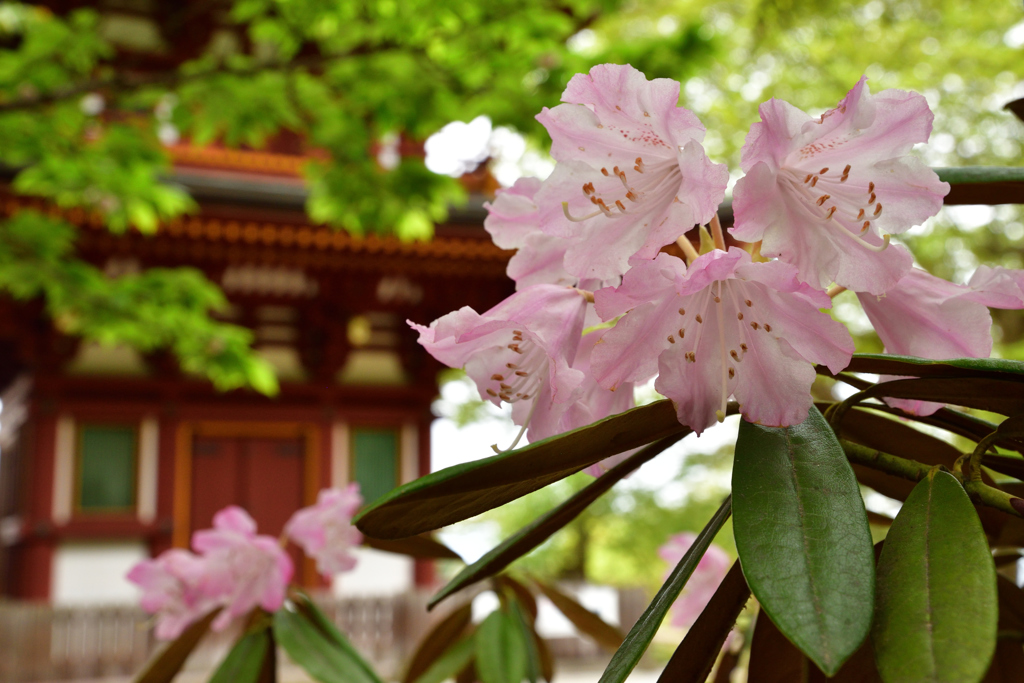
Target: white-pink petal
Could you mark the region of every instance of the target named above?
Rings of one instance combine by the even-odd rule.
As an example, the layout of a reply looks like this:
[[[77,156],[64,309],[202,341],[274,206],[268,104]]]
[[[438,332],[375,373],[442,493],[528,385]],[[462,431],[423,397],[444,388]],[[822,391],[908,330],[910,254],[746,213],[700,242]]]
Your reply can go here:
[[[730,233],[742,241],[763,241],[761,253],[797,265],[801,279],[821,288],[833,282],[858,292],[882,294],[909,270],[912,260],[907,251],[885,246],[885,236],[902,233],[937,213],[949,188],[931,169],[907,154],[915,143],[927,140],[933,118],[923,96],[894,89],[871,95],[863,78],[836,107],[815,120],[783,101],[771,100],[760,107],[762,121],[752,126],[742,153],[744,176],[733,191],[736,222]]]
[[[630,272],[619,289],[594,294],[600,313],[615,313],[634,304],[608,333],[594,354],[595,378],[605,388],[649,373],[656,357],[659,374],[654,388],[673,400],[680,422],[698,433],[723,417],[728,397],[735,394],[745,419],[779,427],[803,422],[810,405],[809,388],[815,377],[813,363],[823,363],[837,373],[849,363],[854,344],[845,328],[818,309],[831,305],[827,296],[796,280],[796,269],[782,262],[753,263],[748,253],[733,247],[728,252],[712,251],[697,258],[687,270],[669,267],[675,257],[662,254],[652,262],[638,266],[635,278]],[[659,277],[672,286],[660,285]]]
[[[577,74],[571,79],[562,97],[564,103],[552,109],[544,108],[537,118],[547,129],[552,139],[552,156],[558,161],[577,159],[598,167],[606,164],[608,151],[620,152],[626,150],[635,157],[647,152],[655,156],[665,156],[692,140],[700,142],[706,130],[694,114],[678,105],[680,84],[672,79],[647,80],[643,73],[628,65],[603,64],[593,67],[588,74]]]

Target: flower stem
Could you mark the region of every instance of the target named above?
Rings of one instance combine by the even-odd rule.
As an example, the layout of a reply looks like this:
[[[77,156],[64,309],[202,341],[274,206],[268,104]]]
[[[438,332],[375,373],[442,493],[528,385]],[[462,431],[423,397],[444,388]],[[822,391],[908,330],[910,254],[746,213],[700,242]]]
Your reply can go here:
[[[833,299],[840,294],[848,290],[847,288],[839,285],[832,285],[827,291],[828,296]]]
[[[699,254],[687,237],[685,235],[681,235],[676,241],[677,245],[680,247],[684,254],[688,265],[698,258]]]
[[[716,249],[727,251],[727,249],[721,224],[717,213],[715,213],[709,224]]]
[[[844,440],[839,441],[850,462],[888,473],[915,482],[924,478],[932,468],[932,466],[886,453]],[[1017,517],[1024,517],[1024,500],[979,481],[968,478],[963,485],[970,498],[976,502]]]
[[[588,303],[595,303],[594,293],[591,291],[583,289],[577,287],[576,290]]]

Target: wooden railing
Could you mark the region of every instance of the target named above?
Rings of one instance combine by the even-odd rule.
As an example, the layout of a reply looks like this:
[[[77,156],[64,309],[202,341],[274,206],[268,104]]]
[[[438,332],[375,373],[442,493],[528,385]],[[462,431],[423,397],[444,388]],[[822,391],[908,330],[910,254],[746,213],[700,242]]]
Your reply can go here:
[[[0,683],[48,682],[121,677],[125,680],[138,671],[160,644],[152,636],[152,618],[137,607],[54,607],[46,604],[0,601]],[[430,625],[445,615],[446,610],[426,611],[427,594],[410,593],[392,597],[360,598],[322,596],[317,602],[383,676],[396,675]],[[230,630],[207,637],[186,664],[185,671],[199,673],[212,670],[222,658],[237,636],[237,630]],[[588,640],[562,638],[550,643],[558,659],[588,659],[601,655],[597,647]],[[647,604],[640,590],[628,590],[619,594],[620,618],[628,628]]]
[[[57,607],[34,603],[0,602],[0,682],[54,681],[129,676],[138,671],[160,644],[152,636],[152,618],[137,607]],[[325,598],[319,603],[359,649],[383,672],[393,671],[408,654],[425,627],[425,596],[411,595],[377,598]],[[206,638],[186,665],[186,671],[210,670],[221,658],[238,633],[230,631]]]

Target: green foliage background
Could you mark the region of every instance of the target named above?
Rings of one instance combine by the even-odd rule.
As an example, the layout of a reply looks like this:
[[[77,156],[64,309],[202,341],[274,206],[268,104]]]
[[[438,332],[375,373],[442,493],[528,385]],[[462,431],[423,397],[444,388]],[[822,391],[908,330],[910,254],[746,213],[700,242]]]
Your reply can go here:
[[[281,129],[298,133],[327,157],[307,166],[310,218],[359,234],[395,232],[404,239],[428,239],[434,225],[467,196],[456,180],[428,172],[421,159],[407,157],[386,170],[373,155],[374,144],[391,135],[421,141],[452,120],[468,121],[479,115],[520,132],[535,149],[546,149],[546,136],[533,117],[544,106],[554,106],[570,76],[603,62],[629,62],[651,77],[675,78],[683,83],[681,103],[696,112],[708,128],[706,147],[711,157],[739,172],[739,151],[760,102],[774,95],[814,113],[831,106],[866,72],[872,89],[905,88],[924,92],[936,114],[932,143],[921,152],[931,165],[1021,165],[1024,125],[1001,107],[1013,97],[1024,97],[1024,10],[1018,0],[757,0],[517,0],[406,0],[236,0],[222,32],[195,58],[163,71],[132,73],[117,58],[125,40],[93,9],[80,9],[59,16],[38,5],[0,1],[0,164],[11,173],[14,192],[100,213],[110,230],[153,232],[160,222],[197,209],[191,198],[168,181],[169,161],[159,136],[170,129],[200,145],[212,141],[258,148]],[[19,299],[42,298],[60,330],[107,343],[126,343],[146,351],[169,347],[189,371],[205,373],[221,387],[251,386],[270,394],[277,388],[271,369],[251,352],[249,331],[215,320],[227,302],[217,287],[196,270],[154,271],[115,280],[75,257],[73,225],[34,211],[0,223],[0,289]],[[699,528],[718,501],[711,491],[668,504],[653,493],[624,485],[522,563],[540,575],[582,575],[608,582],[657,581],[663,569],[653,553],[670,533]],[[1020,268],[1024,222],[1018,207],[998,207],[973,229],[961,213],[947,212],[906,237],[920,263],[941,277],[961,280],[980,262]],[[581,475],[503,510],[497,517],[506,533],[562,499],[586,481]],[[1024,323],[1017,312],[996,312],[998,353],[1024,353]],[[837,300],[836,312],[857,334],[860,351],[881,350],[851,295]],[[690,482],[695,467],[728,467],[728,452],[688,459],[677,479]],[[479,404],[466,404],[460,419],[478,419]]]

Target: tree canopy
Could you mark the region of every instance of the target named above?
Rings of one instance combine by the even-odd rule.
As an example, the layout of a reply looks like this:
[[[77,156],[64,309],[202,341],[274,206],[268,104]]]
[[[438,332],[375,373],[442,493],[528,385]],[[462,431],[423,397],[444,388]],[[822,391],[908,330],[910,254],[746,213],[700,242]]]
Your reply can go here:
[[[0,156],[14,192],[99,214],[109,230],[153,232],[161,222],[198,208],[183,190],[171,182],[166,143],[177,140],[259,148],[282,129],[299,135],[318,155],[305,166],[310,219],[356,233],[394,233],[404,239],[424,239],[466,193],[455,179],[429,172],[417,154],[386,160],[378,152],[393,140],[423,141],[450,121],[467,121],[481,114],[522,134],[537,149],[547,143],[533,116],[544,106],[553,106],[571,75],[603,62],[631,63],[651,77],[674,77],[685,84],[681,103],[696,112],[708,128],[707,149],[713,159],[734,161],[760,101],[775,95],[804,108],[829,107],[865,72],[875,90],[887,87],[913,88],[925,93],[936,112],[935,134],[925,156],[933,165],[1019,164],[1024,128],[1002,105],[1020,93],[1019,62],[1024,39],[1019,4],[1010,0],[994,3],[911,0],[734,3],[715,0],[661,0],[650,4],[605,0],[534,0],[523,2],[396,3],[392,0],[326,3],[309,0],[240,0],[206,8],[186,2],[140,18],[99,6],[56,13],[44,4],[0,3]],[[0,282],[16,298],[42,296],[62,331],[149,349],[169,346],[187,369],[204,372],[223,388],[246,385],[273,391],[273,374],[249,350],[249,333],[210,317],[225,301],[215,285],[195,271],[145,273],[114,280],[75,258],[73,226],[58,219],[25,212],[2,227],[7,235]],[[948,220],[916,237],[915,249],[937,274],[955,276],[971,266],[974,247],[1015,266],[1021,220],[1014,209],[993,213],[991,229],[965,239]],[[56,275],[43,284],[19,281],[18,269],[41,262]],[[136,306],[132,299],[151,301],[167,324],[154,324],[150,306]]]

